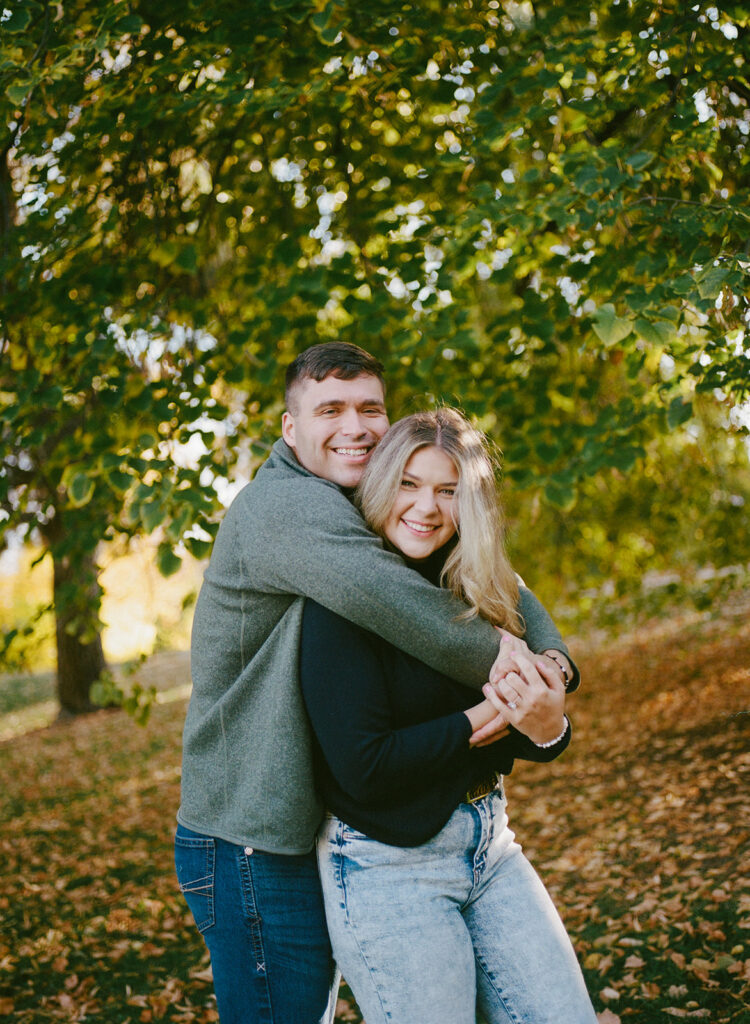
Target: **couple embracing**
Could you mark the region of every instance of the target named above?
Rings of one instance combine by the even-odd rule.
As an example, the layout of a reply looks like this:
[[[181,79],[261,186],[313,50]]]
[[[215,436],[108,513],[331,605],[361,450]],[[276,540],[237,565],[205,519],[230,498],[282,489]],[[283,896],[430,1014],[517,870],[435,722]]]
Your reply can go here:
[[[571,741],[564,697],[579,677],[547,612],[518,580],[505,555],[493,464],[483,437],[454,409],[418,413],[388,427],[381,363],[354,345],[332,342],[307,349],[289,366],[282,435],[265,464],[229,508],[220,528],[196,608],[192,644],[193,691],[185,723],[182,786],[175,850],[178,881],[210,952],[221,1024],[313,1024],[333,1018],[336,961],[369,1024],[474,1024],[477,1015],[490,1024],[595,1024],[596,1019],[569,939],[548,895],[509,829],[502,783],[516,759],[552,761]]]

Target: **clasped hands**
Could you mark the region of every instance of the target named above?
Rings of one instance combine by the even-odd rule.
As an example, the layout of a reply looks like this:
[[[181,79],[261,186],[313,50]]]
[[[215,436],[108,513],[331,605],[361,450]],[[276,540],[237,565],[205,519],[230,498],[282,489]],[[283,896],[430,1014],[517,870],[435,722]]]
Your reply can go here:
[[[536,743],[543,744],[559,736],[564,727],[565,687],[563,675],[559,665],[545,655],[535,655],[521,639],[503,630],[497,629],[501,635],[500,650],[490,672],[489,682],[482,688],[486,700],[465,711],[474,729],[469,743],[473,746],[484,746],[508,735],[510,725]]]

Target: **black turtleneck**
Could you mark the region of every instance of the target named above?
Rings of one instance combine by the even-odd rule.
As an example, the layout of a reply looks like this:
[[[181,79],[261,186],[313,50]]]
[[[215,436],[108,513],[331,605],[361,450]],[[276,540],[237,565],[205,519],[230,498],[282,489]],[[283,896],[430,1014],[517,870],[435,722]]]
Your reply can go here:
[[[542,749],[513,729],[509,736],[479,750],[468,747],[472,728],[463,710],[479,702],[479,693],[441,674],[372,633],[348,621],[309,599],[305,604],[300,649],[300,676],[303,694],[316,738],[315,765],[317,787],[328,809],[353,828],[383,842],[401,846],[419,845],[438,833],[471,787],[495,773],[510,774],[515,758],[546,762],[558,756],[570,742],[570,728],[556,746]],[[448,544],[422,563],[412,565],[428,579],[437,584],[448,550]]]

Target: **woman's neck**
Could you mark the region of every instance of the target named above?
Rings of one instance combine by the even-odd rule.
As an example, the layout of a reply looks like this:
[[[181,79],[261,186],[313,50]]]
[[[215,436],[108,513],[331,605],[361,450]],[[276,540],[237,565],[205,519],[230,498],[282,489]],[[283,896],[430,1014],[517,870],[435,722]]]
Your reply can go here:
[[[457,541],[457,537],[453,537],[449,541],[426,558],[418,560],[411,560],[402,555],[406,564],[420,573],[423,577],[436,586],[440,586],[440,577],[445,564]]]

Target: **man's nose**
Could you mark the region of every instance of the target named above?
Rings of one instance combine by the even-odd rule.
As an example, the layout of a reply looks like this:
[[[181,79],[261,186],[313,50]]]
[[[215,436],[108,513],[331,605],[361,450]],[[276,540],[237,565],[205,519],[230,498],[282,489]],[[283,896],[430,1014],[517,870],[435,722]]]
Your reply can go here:
[[[364,435],[367,431],[367,424],[365,419],[356,409],[348,409],[343,414],[340,423],[340,428],[342,432],[348,436],[357,437]]]

